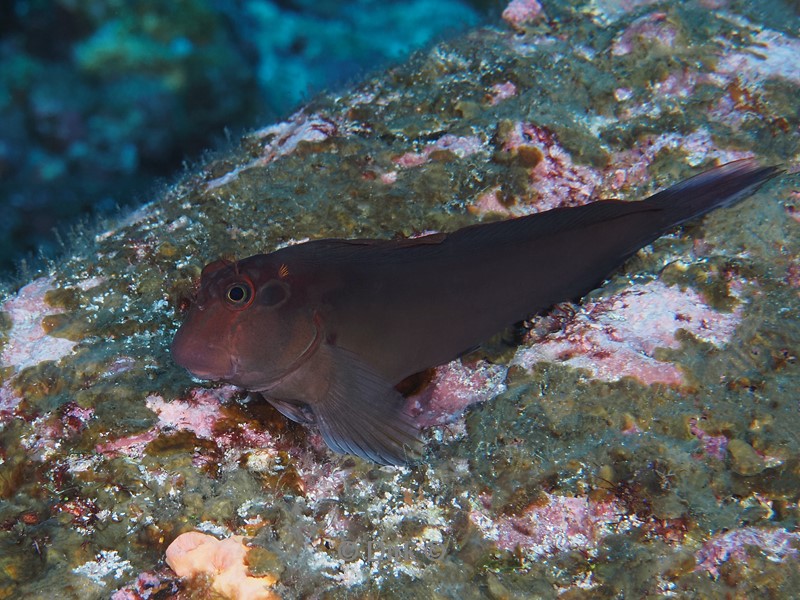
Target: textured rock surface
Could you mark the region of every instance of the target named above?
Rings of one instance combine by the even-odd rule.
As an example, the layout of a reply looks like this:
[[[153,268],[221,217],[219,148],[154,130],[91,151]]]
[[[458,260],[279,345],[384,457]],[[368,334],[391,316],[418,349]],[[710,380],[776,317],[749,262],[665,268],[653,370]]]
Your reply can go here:
[[[800,585],[797,564],[800,296],[798,71],[777,58],[798,54],[798,16],[787,7],[751,12],[743,2],[706,1],[657,10],[648,2],[595,1],[570,5],[514,1],[503,23],[433,50],[338,97],[318,99],[288,121],[253,132],[236,150],[187,175],[160,198],[101,231],[78,236],[73,251],[18,292],[10,289],[2,306],[2,383],[0,401],[0,597],[127,598],[206,597],[213,583],[202,576],[182,581],[165,564],[165,549],[182,533],[198,531],[223,539],[249,538],[246,576],[274,580],[270,593],[285,597],[542,597],[747,596],[757,589],[788,598]],[[382,468],[328,452],[317,433],[294,424],[233,388],[192,381],[170,361],[167,348],[203,264],[220,256],[244,256],[308,238],[409,235],[608,196],[637,199],[711,163],[746,156],[785,165],[789,172],[734,209],[718,211],[643,250],[579,307],[565,307],[532,321],[519,348],[499,339],[435,373],[429,384],[409,400],[427,429],[429,454],[415,469]]]

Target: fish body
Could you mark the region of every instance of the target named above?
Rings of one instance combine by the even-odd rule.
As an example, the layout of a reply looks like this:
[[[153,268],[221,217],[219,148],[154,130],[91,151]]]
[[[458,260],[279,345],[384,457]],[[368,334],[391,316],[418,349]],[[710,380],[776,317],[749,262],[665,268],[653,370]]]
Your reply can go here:
[[[563,208],[505,221],[467,227],[448,234],[436,234],[408,240],[316,240],[234,262],[216,261],[203,269],[198,294],[172,344],[173,358],[197,377],[226,381],[261,394],[286,416],[300,422],[316,424],[329,447],[383,464],[404,464],[418,455],[421,449],[417,426],[403,410],[403,398],[393,387],[408,376],[456,358],[505,327],[560,302],[579,298],[593,289],[632,254],[678,224],[749,196],[777,171],[746,159],[718,167],[638,202],[598,201],[581,207]]]

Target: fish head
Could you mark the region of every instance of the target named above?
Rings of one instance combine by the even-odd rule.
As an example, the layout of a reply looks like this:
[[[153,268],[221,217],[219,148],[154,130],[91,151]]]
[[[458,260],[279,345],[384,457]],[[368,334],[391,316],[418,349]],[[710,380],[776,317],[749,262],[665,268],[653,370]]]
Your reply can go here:
[[[305,298],[300,284],[291,281],[286,266],[272,260],[270,255],[259,255],[235,262],[217,261],[209,264],[203,270],[198,291],[184,322],[176,333],[171,348],[173,359],[196,377],[225,381],[249,390],[262,391],[270,388],[302,365],[316,350],[322,340],[321,323]]]

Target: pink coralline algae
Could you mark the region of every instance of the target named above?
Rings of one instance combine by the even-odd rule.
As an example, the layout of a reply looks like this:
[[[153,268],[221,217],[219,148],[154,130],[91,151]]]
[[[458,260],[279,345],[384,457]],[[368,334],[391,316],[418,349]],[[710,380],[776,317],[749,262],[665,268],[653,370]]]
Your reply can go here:
[[[718,63],[712,76],[716,86],[727,90],[727,94],[721,97],[709,113],[710,118],[735,130],[742,129],[749,121],[766,121],[788,133],[792,127],[789,121],[764,99],[764,80],[782,80],[789,84],[800,85],[800,70],[796,58],[800,50],[800,41],[775,31],[764,29],[754,36],[754,44],[737,52],[726,52]],[[787,163],[792,165],[791,170],[797,170],[797,157],[786,157]],[[731,47],[730,41],[721,39],[722,46]]]
[[[698,419],[692,418],[689,423],[690,427],[690,431],[701,443],[703,447],[703,451],[708,455],[720,460],[724,460],[728,443],[728,438],[723,435],[713,435],[708,433],[698,425]]]
[[[119,454],[135,457],[141,456],[146,446],[160,436],[178,430],[190,431],[199,438],[213,440],[221,450],[236,450],[236,456],[251,448],[259,448],[261,453],[278,456],[278,441],[267,431],[256,429],[248,422],[240,423],[235,433],[218,431],[218,423],[226,417],[223,413],[225,403],[231,402],[237,389],[231,385],[213,389],[194,388],[187,400],[177,399],[169,402],[156,395],[148,396],[145,401],[148,408],[158,415],[158,422],[150,430],[97,444],[96,451],[107,456]],[[408,398],[408,410],[416,416],[419,424],[424,427],[447,424],[458,418],[469,405],[489,400],[506,390],[504,382],[507,367],[483,362],[467,365],[454,361],[438,368],[432,380],[421,393]],[[306,437],[309,448],[279,447],[292,455],[308,496],[332,494],[341,482],[344,473],[319,465],[316,452],[325,452],[325,443],[313,427]],[[195,457],[199,466],[204,457]]]
[[[514,207],[506,207],[500,200],[500,193],[501,191],[499,187],[494,187],[488,191],[480,194],[470,208],[471,212],[478,214],[486,214],[495,213],[503,215],[516,216],[521,216],[522,213],[518,214]]]
[[[561,206],[576,206],[585,204],[593,199],[595,189],[601,184],[601,177],[596,171],[588,167],[575,164],[569,154],[557,141],[554,135],[545,128],[530,124],[522,124],[521,129],[522,138],[521,143],[525,144],[531,142],[542,150],[543,157],[540,163],[532,170],[531,177],[532,188],[537,192],[536,212],[540,212]]]
[[[731,531],[716,535],[706,542],[696,553],[696,570],[705,571],[715,577],[719,576],[719,567],[724,563],[730,560],[745,562],[752,548],[758,548],[767,559],[774,562],[781,562],[786,558],[797,559],[798,555],[797,547],[800,542],[800,533],[788,531],[782,528],[770,529],[754,527],[746,527]]]
[[[665,151],[678,151],[685,154],[687,163],[697,167],[712,158],[721,164],[753,156],[752,152],[721,148],[715,143],[709,131],[704,128],[699,128],[687,134],[667,133],[656,136],[648,135],[641,138],[637,148],[615,153],[612,162],[613,168],[608,179],[608,189],[616,191],[630,186],[645,185],[653,180],[649,168],[659,154]]]
[[[795,258],[794,262],[787,267],[786,281],[789,286],[796,289],[800,288],[800,258]]]
[[[492,365],[483,361],[472,367],[463,364],[458,360],[437,368],[433,379],[421,393],[409,399],[409,409],[421,426],[439,425],[453,421],[461,415],[468,406],[494,398],[505,390],[504,381],[507,367],[499,365]]]
[[[168,597],[173,597],[178,591],[177,583],[174,579],[160,573],[145,572],[139,574],[133,583],[115,592],[111,596],[111,600],[149,600],[156,597],[161,598],[167,593],[172,594]]]
[[[258,130],[251,135],[256,139],[265,141],[260,157],[251,162],[236,168],[222,176],[207,182],[207,188],[212,189],[222,186],[236,179],[241,172],[252,168],[264,166],[295,151],[301,142],[321,142],[341,132],[344,128],[342,123],[337,123],[329,119],[313,114],[309,115],[301,111],[294,115],[287,121]]]
[[[17,371],[37,364],[43,361],[57,361],[72,352],[76,342],[47,335],[42,326],[42,320],[45,316],[63,312],[63,310],[49,306],[45,301],[45,294],[54,288],[52,280],[45,278],[40,278],[25,286],[13,297],[5,302],[0,309],[9,314],[12,324],[12,328],[8,335],[8,340],[0,358],[2,366],[14,366]]]
[[[791,204],[786,206],[786,211],[789,216],[790,217],[797,222],[800,223],[800,203],[800,191],[790,191],[790,197],[795,204]]]
[[[762,30],[755,37],[755,44],[739,52],[727,54],[720,61],[717,67],[717,72],[733,77],[737,77],[749,83],[761,83],[764,79],[775,78],[780,78],[800,85],[800,68],[797,58],[800,54],[800,41],[775,31]]]
[[[120,453],[135,456],[141,455],[145,446],[163,433],[178,430],[192,431],[198,438],[213,440],[223,449],[238,447],[259,447],[271,445],[274,441],[268,432],[257,431],[248,423],[242,423],[235,436],[229,432],[218,435],[214,428],[224,416],[222,412],[224,403],[229,401],[236,391],[231,385],[215,389],[196,388],[192,390],[190,399],[167,402],[159,396],[151,395],[146,400],[147,406],[158,415],[158,422],[154,428],[144,432],[98,444],[97,451],[107,455]]]
[[[616,88],[615,97],[620,104],[616,107],[616,114],[619,121],[626,122],[644,116],[652,118],[660,116],[664,110],[667,101],[676,102],[692,97],[698,86],[705,85],[715,86],[719,84],[719,78],[716,74],[704,72],[697,72],[685,66],[668,73],[659,79],[651,83],[644,102],[640,101],[641,96],[635,96],[632,89],[624,87]]]
[[[480,152],[483,148],[483,144],[480,139],[474,136],[462,137],[446,134],[434,142],[425,146],[421,152],[417,153],[413,152],[405,153],[394,160],[395,163],[402,167],[409,168],[416,167],[426,163],[430,159],[430,155],[436,151],[447,151],[451,152],[460,158],[466,157]]]
[[[147,407],[159,416],[158,428],[165,428],[191,431],[200,438],[209,439],[214,438],[214,427],[222,416],[220,411],[222,402],[230,397],[235,390],[230,387],[215,390],[197,389],[192,392],[191,399],[187,401],[175,400],[168,403],[158,396],[149,396],[146,400]]]
[[[488,99],[490,105],[494,106],[505,100],[515,96],[518,92],[517,88],[511,81],[492,85]]]
[[[624,56],[634,51],[635,46],[645,41],[649,43],[657,42],[666,48],[674,48],[677,36],[677,32],[674,26],[667,19],[666,13],[652,13],[633,22],[622,34],[617,37],[612,45],[611,51],[614,56]]]
[[[0,388],[0,424],[12,417],[17,406],[18,406],[22,399],[21,397],[17,395],[8,381],[5,381]]]
[[[498,548],[509,551],[520,551],[530,558],[536,558],[544,555],[572,550],[593,550],[602,538],[611,533],[623,520],[624,510],[613,501],[596,502],[584,497],[572,497],[547,494],[547,505],[528,508],[521,516],[505,516],[493,520],[483,508],[475,508],[470,514],[470,519],[483,533],[486,538],[494,541]],[[488,497],[481,497],[482,505],[488,504]]]
[[[104,455],[124,454],[133,457],[141,457],[145,446],[156,438],[158,434],[158,430],[152,428],[151,430],[102,443],[96,445],[96,451]]]
[[[4,302],[0,307],[0,311],[7,313],[11,321],[11,329],[8,333],[6,344],[0,356],[0,367],[12,367],[17,372],[45,361],[57,361],[71,353],[75,345],[73,341],[48,335],[43,328],[42,321],[45,316],[63,312],[63,310],[49,306],[45,301],[45,294],[54,288],[52,280],[45,278],[39,278],[20,289],[17,294]],[[12,388],[7,379],[0,387],[0,422],[12,416],[15,409],[22,400]]]
[[[82,408],[73,402],[69,402],[61,407],[56,414],[50,414],[37,418],[34,422],[34,434],[22,440],[22,445],[32,453],[38,453],[41,459],[48,455],[55,453],[64,439],[75,436],[80,433],[87,427],[95,412],[94,408]]]
[[[536,0],[512,0],[504,10],[501,17],[507,22],[514,27],[519,27],[525,24],[534,22],[542,16],[542,5]]]
[[[511,216],[520,216],[563,206],[579,206],[587,203],[594,198],[595,191],[602,182],[602,175],[592,168],[575,164],[570,155],[558,142],[555,135],[546,128],[530,123],[519,122],[505,135],[502,145],[502,150],[513,154],[525,149],[535,149],[541,153],[541,159],[530,171],[530,185],[531,199],[522,199],[517,206],[506,207],[499,199],[500,190],[496,188],[481,194],[471,208],[472,212],[480,214],[493,212]]]
[[[646,384],[661,383],[672,385],[683,385],[686,381],[677,366],[657,360],[653,355],[656,348],[677,348],[679,344],[674,335],[680,328],[700,339],[719,346],[729,340],[740,320],[741,309],[726,314],[715,311],[706,305],[698,294],[690,289],[682,291],[676,286],[667,286],[659,282],[637,284],[608,299],[588,302],[582,308],[561,330],[518,352],[511,363],[529,369],[537,362],[557,362],[590,371],[595,378],[608,381],[614,381],[626,376],[634,377]]]

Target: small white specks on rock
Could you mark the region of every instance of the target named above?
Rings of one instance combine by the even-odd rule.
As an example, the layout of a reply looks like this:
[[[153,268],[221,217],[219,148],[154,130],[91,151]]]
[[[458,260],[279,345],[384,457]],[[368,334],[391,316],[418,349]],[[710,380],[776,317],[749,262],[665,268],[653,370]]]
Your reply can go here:
[[[105,586],[107,578],[119,579],[127,572],[132,571],[132,566],[130,562],[121,558],[116,550],[107,551],[103,550],[98,553],[96,560],[87,562],[73,569],[74,573],[85,576],[101,586]]]

